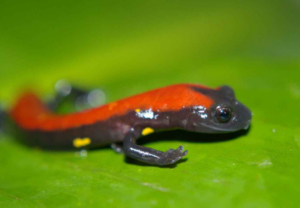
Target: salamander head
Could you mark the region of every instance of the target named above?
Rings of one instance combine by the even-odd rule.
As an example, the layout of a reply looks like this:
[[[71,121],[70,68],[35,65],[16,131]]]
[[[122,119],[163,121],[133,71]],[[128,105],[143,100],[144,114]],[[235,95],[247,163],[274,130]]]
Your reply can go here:
[[[245,131],[249,127],[252,115],[250,110],[245,106],[235,99],[234,91],[228,86],[223,86],[216,89],[206,89],[195,87],[192,89],[208,97],[214,101],[214,104],[208,108],[201,106],[193,106],[192,112],[189,117],[186,123],[185,128],[192,131],[207,133],[219,133],[232,132],[245,129]]]

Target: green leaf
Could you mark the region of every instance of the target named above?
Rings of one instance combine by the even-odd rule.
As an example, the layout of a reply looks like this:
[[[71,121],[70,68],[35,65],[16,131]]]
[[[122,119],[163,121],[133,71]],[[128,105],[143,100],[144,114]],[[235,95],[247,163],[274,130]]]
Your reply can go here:
[[[189,152],[186,159],[175,166],[163,168],[145,165],[128,160],[108,148],[84,152],[51,152],[34,149],[19,144],[12,135],[0,135],[0,207],[9,207],[162,207],[292,207],[298,204],[300,191],[299,173],[300,169],[300,70],[299,7],[296,2],[274,1],[229,2],[225,1],[210,2],[200,1],[121,1],[113,2],[97,1],[47,2],[30,0],[25,2],[19,1],[2,1],[0,8],[0,98],[3,106],[10,107],[20,91],[32,86],[41,96],[54,95],[53,85],[59,79],[64,78],[79,86],[90,89],[100,87],[107,93],[108,102],[155,88],[176,83],[197,83],[215,87],[225,84],[232,86],[238,99],[252,110],[253,118],[249,132],[243,135],[218,135],[219,140],[207,141],[202,134],[182,131],[173,131],[153,134],[139,141],[149,141],[144,146],[165,150],[183,145]]]

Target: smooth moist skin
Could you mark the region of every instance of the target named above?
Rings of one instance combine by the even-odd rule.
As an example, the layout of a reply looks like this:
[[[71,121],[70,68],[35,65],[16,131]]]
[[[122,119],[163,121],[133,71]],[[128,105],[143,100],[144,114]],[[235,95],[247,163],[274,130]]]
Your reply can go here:
[[[251,120],[251,113],[249,109],[236,100],[233,90],[229,86],[224,86],[214,89],[199,85],[193,84],[177,84],[157,89],[117,101],[95,108],[75,113],[64,115],[59,115],[54,113],[47,107],[40,100],[36,95],[31,92],[24,93],[10,112],[11,117],[27,136],[23,141],[29,145],[40,147],[46,149],[84,149],[112,144],[111,146],[118,152],[123,152],[127,156],[143,162],[158,165],[167,165],[175,163],[188,153],[181,146],[176,149],[170,149],[165,152],[137,145],[135,140],[141,137],[152,133],[156,131],[175,129],[181,129],[195,132],[208,133],[223,133],[239,131],[248,128]],[[124,142],[122,147],[115,143]]]

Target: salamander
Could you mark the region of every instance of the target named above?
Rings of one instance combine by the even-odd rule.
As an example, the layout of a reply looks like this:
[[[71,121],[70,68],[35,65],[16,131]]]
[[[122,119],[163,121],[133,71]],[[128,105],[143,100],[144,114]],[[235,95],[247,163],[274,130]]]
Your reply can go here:
[[[14,106],[10,111],[9,115],[26,136],[25,142],[31,146],[35,146],[46,149],[56,149],[60,150],[71,149],[86,149],[103,146],[111,144],[118,151],[122,150],[126,156],[147,163],[161,166],[175,163],[183,157],[187,155],[188,151],[184,151],[182,146],[164,152],[141,146],[136,144],[136,140],[141,137],[152,133],[165,130],[180,129],[194,132],[209,133],[215,134],[233,132],[246,129],[248,128],[251,120],[251,113],[249,109],[238,101],[236,100],[233,89],[228,86],[222,86],[214,89],[196,84],[177,84],[146,92],[113,102],[94,108],[78,112],[66,114],[57,114],[52,111],[32,92],[26,92],[21,95]],[[123,142],[122,149],[116,144],[120,142]]]

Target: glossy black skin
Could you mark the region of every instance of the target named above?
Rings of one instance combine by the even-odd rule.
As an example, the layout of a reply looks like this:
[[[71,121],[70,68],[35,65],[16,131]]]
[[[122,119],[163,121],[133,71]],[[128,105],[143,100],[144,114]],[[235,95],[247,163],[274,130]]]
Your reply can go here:
[[[127,156],[146,163],[163,166],[175,163],[188,153],[184,151],[182,146],[176,149],[170,149],[165,152],[137,145],[135,140],[142,136],[143,129],[149,127],[156,131],[175,129],[181,129],[195,132],[208,133],[226,133],[240,130],[247,129],[250,123],[251,118],[251,114],[250,110],[236,100],[232,89],[226,85],[217,90],[213,90],[194,87],[195,92],[204,94],[214,100],[215,104],[210,108],[206,109],[201,106],[192,106],[188,107],[184,106],[179,111],[151,112],[151,116],[145,117],[141,116],[144,112],[138,113],[134,111],[121,116],[115,116],[110,118],[105,121],[100,121],[94,124],[58,131],[25,131],[29,135],[25,141],[28,145],[41,147],[45,149],[74,149],[73,142],[74,138],[83,138],[87,137],[92,139],[91,144],[82,148],[91,148],[110,144],[118,152],[122,152]],[[228,122],[224,123],[219,122],[216,118],[216,109],[221,106],[226,106],[232,108],[232,113],[231,118]],[[119,142],[123,142],[123,148],[115,144]]]

